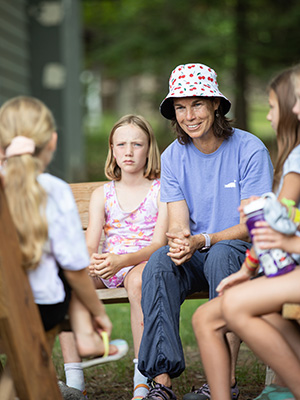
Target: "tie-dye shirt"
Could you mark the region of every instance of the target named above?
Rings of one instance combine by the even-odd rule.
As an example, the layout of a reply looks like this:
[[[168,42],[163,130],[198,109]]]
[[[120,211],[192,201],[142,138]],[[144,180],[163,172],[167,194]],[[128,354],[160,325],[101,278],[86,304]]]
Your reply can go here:
[[[104,185],[105,206],[105,220],[104,229],[105,239],[102,248],[103,253],[125,254],[135,252],[151,244],[152,239],[158,215],[158,210],[157,199],[160,188],[160,180],[155,179],[152,184],[145,198],[135,210],[127,212],[121,209],[117,198],[114,181],[108,183]],[[103,283],[109,288],[114,288],[119,286],[123,286],[123,282],[126,275],[134,266],[129,266],[121,269],[116,275],[109,279],[102,279]]]

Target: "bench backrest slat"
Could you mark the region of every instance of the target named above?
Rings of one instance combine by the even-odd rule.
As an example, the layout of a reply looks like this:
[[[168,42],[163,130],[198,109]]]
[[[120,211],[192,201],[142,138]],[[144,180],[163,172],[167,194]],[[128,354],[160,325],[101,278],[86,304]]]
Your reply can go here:
[[[91,195],[94,190],[98,187],[108,182],[106,181],[100,181],[98,182],[94,182],[74,183],[70,184],[75,200],[76,201],[81,220],[83,229],[86,230],[88,225],[88,221],[89,205]]]

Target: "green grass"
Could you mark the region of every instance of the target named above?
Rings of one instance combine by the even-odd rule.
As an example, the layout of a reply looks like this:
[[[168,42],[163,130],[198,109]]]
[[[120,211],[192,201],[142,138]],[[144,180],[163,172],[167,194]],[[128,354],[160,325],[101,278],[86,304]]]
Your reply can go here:
[[[130,392],[132,389],[133,365],[132,361],[134,357],[130,320],[130,304],[114,304],[112,305],[106,305],[106,310],[113,323],[113,328],[112,339],[121,338],[127,341],[129,345],[129,351],[126,357],[122,359],[117,363],[105,364],[99,367],[91,368],[84,370],[87,386],[91,392],[97,381],[104,378],[112,384],[115,382],[122,382],[125,391]],[[180,320],[180,333],[184,349],[190,352],[192,351],[198,356],[197,346],[192,327],[191,322],[192,315],[199,305],[206,301],[204,300],[188,300],[182,306]],[[53,349],[53,359],[59,379],[65,380],[63,366],[63,361],[58,338]],[[187,383],[187,377],[185,373],[177,381],[182,387],[186,387]],[[187,389],[189,391],[190,385]]]
[[[89,399],[100,400],[130,400],[132,393],[133,363],[132,361],[134,357],[130,323],[130,308],[129,304],[116,304],[112,305],[106,305],[107,312],[113,323],[113,328],[112,339],[117,338],[125,339],[129,345],[129,352],[124,358],[115,363],[104,364],[100,366],[84,370],[85,378]],[[186,369],[180,377],[174,379],[173,384],[174,389],[179,399],[190,390],[193,385],[200,385],[205,382],[205,377],[191,323],[192,316],[194,312],[205,300],[189,300],[184,302],[181,308],[180,323],[180,333],[185,355]],[[244,344],[241,347],[237,369],[237,377],[242,394],[239,400],[244,400],[258,395],[263,386],[265,375],[265,367]],[[63,362],[58,340],[57,339],[53,353],[53,359],[59,379],[64,380]]]

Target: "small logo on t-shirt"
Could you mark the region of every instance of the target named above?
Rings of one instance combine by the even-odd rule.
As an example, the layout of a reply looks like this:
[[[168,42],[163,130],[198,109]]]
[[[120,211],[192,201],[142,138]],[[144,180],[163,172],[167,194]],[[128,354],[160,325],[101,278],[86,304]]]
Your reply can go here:
[[[225,188],[235,188],[236,186],[236,180],[234,180],[234,181],[224,185]]]

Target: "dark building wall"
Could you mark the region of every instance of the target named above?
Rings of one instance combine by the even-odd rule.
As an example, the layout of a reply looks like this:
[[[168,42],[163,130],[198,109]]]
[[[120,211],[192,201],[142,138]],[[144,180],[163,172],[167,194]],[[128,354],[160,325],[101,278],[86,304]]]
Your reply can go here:
[[[0,0],[0,105],[9,98],[22,94],[35,96],[45,102],[52,111],[57,122],[58,140],[58,148],[54,159],[49,168],[53,174],[64,179],[69,182],[81,181],[85,179],[84,139],[82,128],[81,89],[80,80],[82,58],[81,15],[81,2],[77,0],[58,0],[54,1],[40,0]]]
[[[28,23],[25,11],[26,4],[25,0],[0,0],[0,105],[9,98],[21,94],[30,94],[30,71],[29,48],[29,40]]]

